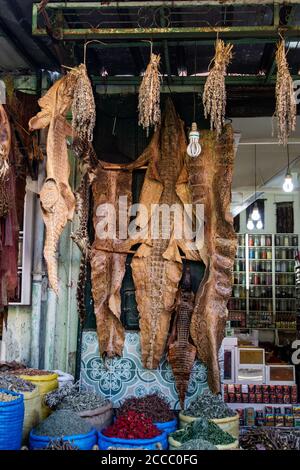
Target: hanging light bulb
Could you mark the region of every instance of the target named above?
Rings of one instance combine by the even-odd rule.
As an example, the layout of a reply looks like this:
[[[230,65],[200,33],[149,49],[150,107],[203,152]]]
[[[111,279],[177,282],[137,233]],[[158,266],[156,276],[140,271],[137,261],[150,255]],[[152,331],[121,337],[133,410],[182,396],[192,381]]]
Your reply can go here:
[[[263,224],[261,220],[258,220],[257,225],[256,223],[256,227],[259,231],[260,230],[263,228]]]
[[[287,171],[284,182],[282,187],[285,192],[292,192],[294,188],[293,182],[292,181],[292,177],[290,173],[288,172]]]
[[[249,217],[247,224],[247,229],[249,230],[253,230],[254,228],[254,224],[253,220]]]
[[[282,187],[285,192],[292,192],[294,188],[293,182],[292,180],[292,176],[290,172],[290,160],[289,149],[289,145],[287,145],[287,170],[284,182]]]
[[[189,134],[189,144],[187,148],[187,153],[190,157],[195,158],[199,156],[201,152],[201,146],[199,143],[200,134],[199,133],[196,122],[193,122],[192,125],[191,130]]]
[[[261,220],[260,219],[260,215],[257,203],[255,203],[253,209],[251,216],[252,220],[255,221]]]

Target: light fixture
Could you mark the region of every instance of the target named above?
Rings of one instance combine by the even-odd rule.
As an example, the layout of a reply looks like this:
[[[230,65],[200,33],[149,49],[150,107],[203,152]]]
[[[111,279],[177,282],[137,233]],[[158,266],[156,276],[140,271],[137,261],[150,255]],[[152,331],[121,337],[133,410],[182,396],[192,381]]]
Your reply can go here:
[[[249,230],[253,230],[254,228],[254,224],[253,220],[249,217],[247,224],[247,229]]]
[[[263,229],[263,224],[261,220],[258,220],[257,225],[256,223],[256,228],[259,230]]]
[[[257,203],[255,202],[251,216],[251,217],[253,221],[257,221],[260,220],[260,215]]]
[[[292,192],[294,188],[293,182],[292,180],[292,176],[290,172],[290,166],[289,149],[289,145],[287,145],[287,157],[288,163],[287,170],[284,182],[282,187],[285,192]]]
[[[251,215],[251,219],[256,222],[257,221],[261,218],[258,207],[257,202],[255,202]],[[254,164],[255,170],[255,194],[254,201],[256,201],[257,197],[257,180],[256,182],[257,167],[256,148],[256,144],[255,147],[255,160]]]
[[[187,148],[187,153],[190,157],[195,158],[199,156],[201,152],[201,146],[199,143],[200,134],[199,133],[196,122],[193,122],[192,125],[191,130],[189,134],[189,144]]]

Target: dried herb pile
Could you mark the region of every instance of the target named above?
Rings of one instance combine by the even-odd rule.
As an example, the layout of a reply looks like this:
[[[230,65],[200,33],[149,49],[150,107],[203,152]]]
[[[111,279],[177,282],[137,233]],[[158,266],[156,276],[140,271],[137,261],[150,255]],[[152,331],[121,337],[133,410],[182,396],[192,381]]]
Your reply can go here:
[[[13,375],[5,374],[1,374],[0,372],[0,388],[13,391],[16,392],[31,392],[35,389],[35,385],[28,381],[22,379]]]
[[[240,437],[240,446],[245,450],[300,450],[300,432],[295,431],[293,432],[287,432],[283,430],[279,430],[272,428],[256,428],[250,430],[246,433]]]
[[[65,441],[62,439],[58,439],[54,440],[51,440],[47,446],[46,448],[45,448],[41,450],[80,450],[78,446],[73,445],[70,441]]]
[[[295,131],[296,125],[296,120],[297,108],[293,85],[293,80],[290,73],[285,50],[285,41],[281,40],[277,45],[276,58],[277,69],[276,90],[276,104],[275,117],[277,118],[278,136],[279,143],[287,146],[288,138],[293,131]]]
[[[88,422],[81,418],[75,413],[71,411],[67,410],[59,410],[54,412],[45,420],[41,422],[38,426],[34,428],[34,434],[41,436],[60,436],[58,437],[66,436],[70,436],[74,435],[85,434],[91,431],[92,427]]]
[[[188,441],[183,444],[178,448],[173,450],[183,451],[181,450],[218,450],[218,449],[215,445],[208,441],[204,439],[193,439]]]
[[[141,413],[150,418],[155,422],[166,422],[171,421],[175,419],[175,415],[171,409],[169,404],[164,398],[157,394],[150,394],[143,397],[129,397],[121,404],[120,408],[115,411],[118,417],[132,410],[138,412],[136,413]]]
[[[160,435],[162,433],[153,423],[151,418],[147,417],[143,414],[133,411],[129,411],[125,414],[119,416],[113,424],[103,431],[102,431],[105,436],[114,438],[131,439],[150,439]]]
[[[4,392],[0,392],[0,402],[9,402],[17,400],[20,397],[18,396],[12,395]]]
[[[13,370],[9,373],[17,375],[36,376],[49,375],[53,374],[53,372],[51,371],[42,370],[38,369],[27,368],[25,369],[19,369]]]
[[[215,445],[223,445],[232,444],[236,440],[228,433],[223,431],[219,426],[212,422],[204,418],[199,418],[186,426],[186,427],[175,432],[170,434],[173,439],[181,443],[185,443],[191,440],[197,439],[202,439],[206,440]]]
[[[44,403],[52,410],[60,409],[71,410],[77,412],[99,408],[109,404],[109,400],[93,392],[88,392],[80,391],[79,384],[78,383],[74,384],[68,384],[62,388],[54,391],[47,394],[44,399]]]
[[[206,118],[210,117],[210,122],[211,130],[215,130],[218,137],[221,133],[225,122],[226,100],[226,96],[225,77],[227,72],[227,68],[232,58],[232,52],[233,44],[225,44],[223,41],[218,39],[215,45],[215,56],[213,60],[214,64],[210,70],[204,87],[203,98],[203,102],[205,117]]]
[[[200,417],[204,417],[208,419],[225,418],[235,416],[235,411],[231,410],[223,401],[221,395],[217,395],[213,394],[210,390],[205,390],[202,394],[197,397],[190,405],[187,410],[183,411],[183,414],[187,416]]]

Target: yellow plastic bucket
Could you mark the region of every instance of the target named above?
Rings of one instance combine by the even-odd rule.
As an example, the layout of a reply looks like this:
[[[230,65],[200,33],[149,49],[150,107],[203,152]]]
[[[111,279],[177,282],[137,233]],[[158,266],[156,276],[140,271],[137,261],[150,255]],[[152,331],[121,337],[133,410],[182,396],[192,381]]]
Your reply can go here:
[[[49,374],[39,375],[32,375],[21,374],[20,377],[25,380],[29,381],[38,387],[40,397],[41,401],[41,421],[48,417],[51,412],[50,408],[44,404],[44,396],[48,393],[58,388],[58,374],[54,373]]]
[[[34,390],[30,392],[21,392],[24,397],[24,418],[22,440],[23,444],[27,443],[29,434],[32,428],[36,426],[41,420],[41,399],[38,387],[36,385]]]

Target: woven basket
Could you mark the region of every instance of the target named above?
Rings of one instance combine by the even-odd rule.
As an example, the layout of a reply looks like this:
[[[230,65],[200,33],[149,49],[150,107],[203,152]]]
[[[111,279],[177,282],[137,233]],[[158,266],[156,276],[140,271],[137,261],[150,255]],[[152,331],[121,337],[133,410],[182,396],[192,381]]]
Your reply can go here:
[[[107,405],[91,410],[85,410],[77,413],[80,417],[90,423],[92,427],[99,431],[108,427],[112,423],[113,419],[113,411],[112,404],[108,403]]]
[[[232,435],[235,439],[239,439],[239,416],[237,412],[236,415],[231,417],[216,419],[211,419],[210,421],[214,422],[216,424],[225,432],[227,432]],[[188,424],[189,424],[194,421],[197,420],[197,417],[189,416],[185,415],[180,412],[179,415],[180,424],[179,428],[182,429]]]
[[[15,400],[8,402],[0,402],[0,450],[19,450],[21,447],[22,436],[22,432],[24,416],[24,399],[22,395],[8,390],[0,389],[0,393],[1,392],[15,396],[16,398]]]
[[[239,445],[239,441],[237,440],[232,443],[233,444],[220,445],[216,445],[217,449],[220,450],[231,450],[238,449]],[[169,449],[171,450],[180,449],[180,448],[182,444],[178,441],[174,440],[170,435],[168,439],[169,443]]]

